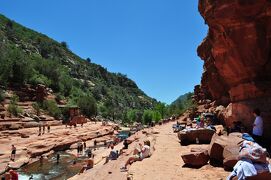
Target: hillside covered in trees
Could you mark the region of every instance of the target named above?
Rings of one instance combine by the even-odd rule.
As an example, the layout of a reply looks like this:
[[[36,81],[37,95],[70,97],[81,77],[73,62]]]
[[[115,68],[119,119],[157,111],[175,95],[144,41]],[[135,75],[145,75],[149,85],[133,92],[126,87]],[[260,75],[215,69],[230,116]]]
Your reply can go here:
[[[42,34],[27,28],[9,19],[0,14],[0,78],[1,92],[11,87],[20,87],[26,84],[34,85],[42,84],[52,89],[57,98],[66,101],[68,105],[79,105],[83,113],[89,117],[98,115],[113,120],[124,120],[130,110],[144,112],[144,110],[153,109],[158,102],[154,99],[149,97],[137,87],[136,83],[123,74],[107,72],[107,69],[92,62],[90,58],[83,59],[70,51],[66,42],[58,42]],[[37,104],[43,109],[44,105]],[[54,104],[55,102],[48,103]]]
[[[147,124],[153,121],[158,121],[173,115],[179,115],[193,105],[192,100],[192,92],[181,96],[174,102],[170,105],[165,104],[147,96],[143,91],[138,88],[135,82],[120,73],[114,73],[108,72],[106,68],[92,62],[90,58],[84,59],[81,58],[69,50],[67,42],[58,42],[42,34],[27,28],[9,19],[2,15],[0,15],[0,91],[0,101],[4,99],[4,91],[15,87],[19,89],[27,84],[34,87],[41,84],[51,88],[56,98],[52,100],[41,102],[35,102],[32,107],[38,111],[41,109],[47,111],[51,115],[57,118],[65,118],[65,113],[60,110],[57,105],[60,101],[64,101],[67,106],[79,106],[82,113],[88,117],[100,117],[113,120],[119,120],[124,123],[142,122]],[[9,110],[15,116],[19,115],[21,111],[15,106],[20,97],[13,97],[12,106]]]

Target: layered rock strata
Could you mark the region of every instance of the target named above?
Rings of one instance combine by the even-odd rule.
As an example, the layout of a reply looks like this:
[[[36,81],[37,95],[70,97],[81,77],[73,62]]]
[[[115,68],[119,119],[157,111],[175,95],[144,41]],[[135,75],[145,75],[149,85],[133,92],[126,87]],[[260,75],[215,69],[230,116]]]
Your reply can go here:
[[[216,105],[223,105],[226,107],[225,118],[226,125],[230,126],[233,121],[242,121],[247,128],[251,130],[254,119],[251,112],[255,108],[260,108],[264,119],[264,136],[271,137],[271,68],[271,2],[267,0],[222,0],[218,1],[212,0],[199,0],[199,11],[209,28],[208,34],[201,44],[198,48],[198,54],[204,61],[204,72],[202,76],[201,86],[196,88],[200,93],[200,97],[204,97],[216,101]]]

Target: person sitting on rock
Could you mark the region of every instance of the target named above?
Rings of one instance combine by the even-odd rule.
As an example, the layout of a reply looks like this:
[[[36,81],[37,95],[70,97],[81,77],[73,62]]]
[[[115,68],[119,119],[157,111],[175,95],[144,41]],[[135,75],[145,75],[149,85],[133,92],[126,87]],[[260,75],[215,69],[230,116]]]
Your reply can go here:
[[[92,151],[90,147],[89,148],[85,150],[85,153],[88,157],[89,158],[93,157],[92,156]]]
[[[91,158],[90,158],[86,161],[86,165],[83,166],[79,173],[79,174],[84,172],[85,171],[90,169],[93,168],[94,164],[94,160]]]
[[[196,128],[204,128],[204,118],[205,117],[201,116],[200,121],[197,125]]]
[[[123,143],[123,147],[120,151],[120,154],[122,154],[124,150],[128,149],[129,144],[127,139],[125,139]]]
[[[115,150],[113,145],[111,146],[111,150],[108,156],[104,158],[106,158],[106,160],[104,164],[108,163],[110,159],[111,160],[116,160],[118,157],[118,152]]]
[[[146,140],[148,141],[144,141],[144,145],[143,147],[141,143],[139,143],[139,149],[136,148],[134,151],[134,156],[130,157],[125,164],[125,166],[121,168],[122,171],[126,171],[127,169],[127,167],[130,163],[130,166],[133,162],[140,161],[150,156],[150,141]]]
[[[48,123],[47,128],[48,133],[50,133],[50,125]]]

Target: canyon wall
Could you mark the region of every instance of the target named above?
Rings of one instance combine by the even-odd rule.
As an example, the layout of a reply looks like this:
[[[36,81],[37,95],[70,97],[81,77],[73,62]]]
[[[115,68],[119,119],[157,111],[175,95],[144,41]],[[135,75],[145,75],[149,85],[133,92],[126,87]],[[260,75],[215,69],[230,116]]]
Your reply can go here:
[[[226,107],[225,112],[225,122],[227,126],[231,125],[233,121],[242,121],[247,128],[251,130],[254,119],[251,112],[254,108],[258,108],[262,111],[262,115],[264,119],[264,137],[271,137],[271,0],[199,0],[199,11],[209,28],[208,35],[198,47],[198,54],[204,62],[204,70],[200,87],[202,96],[215,102],[216,105],[222,105]]]

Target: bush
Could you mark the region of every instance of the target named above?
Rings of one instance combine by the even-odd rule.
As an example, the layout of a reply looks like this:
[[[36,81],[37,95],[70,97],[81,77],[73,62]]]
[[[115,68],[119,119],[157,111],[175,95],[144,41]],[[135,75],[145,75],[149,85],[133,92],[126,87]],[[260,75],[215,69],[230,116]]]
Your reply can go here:
[[[152,120],[156,121],[154,122],[159,122],[162,118],[162,117],[161,113],[157,111],[153,111],[152,114]]]
[[[35,102],[32,104],[32,106],[35,110],[36,111],[36,115],[39,116],[40,114],[41,105],[39,103]]]
[[[29,81],[31,85],[32,84],[33,85],[42,84],[48,87],[51,85],[51,80],[50,80],[45,76],[41,74],[36,74],[32,76]]]
[[[22,113],[21,107],[20,109],[16,104],[10,104],[8,107],[8,112],[17,117],[20,113]]]
[[[19,97],[17,95],[13,95],[11,98],[10,104],[9,104],[8,108],[8,112],[17,117],[20,113],[22,113],[21,107],[20,109],[17,105],[17,101],[18,103]]]
[[[150,110],[145,110],[143,114],[143,120],[144,124],[148,124],[152,122],[153,114],[154,113]]]
[[[61,111],[58,107],[56,101],[52,100],[47,100],[43,102],[43,109],[45,109],[49,114],[50,115],[56,118],[60,118],[61,116]]]

